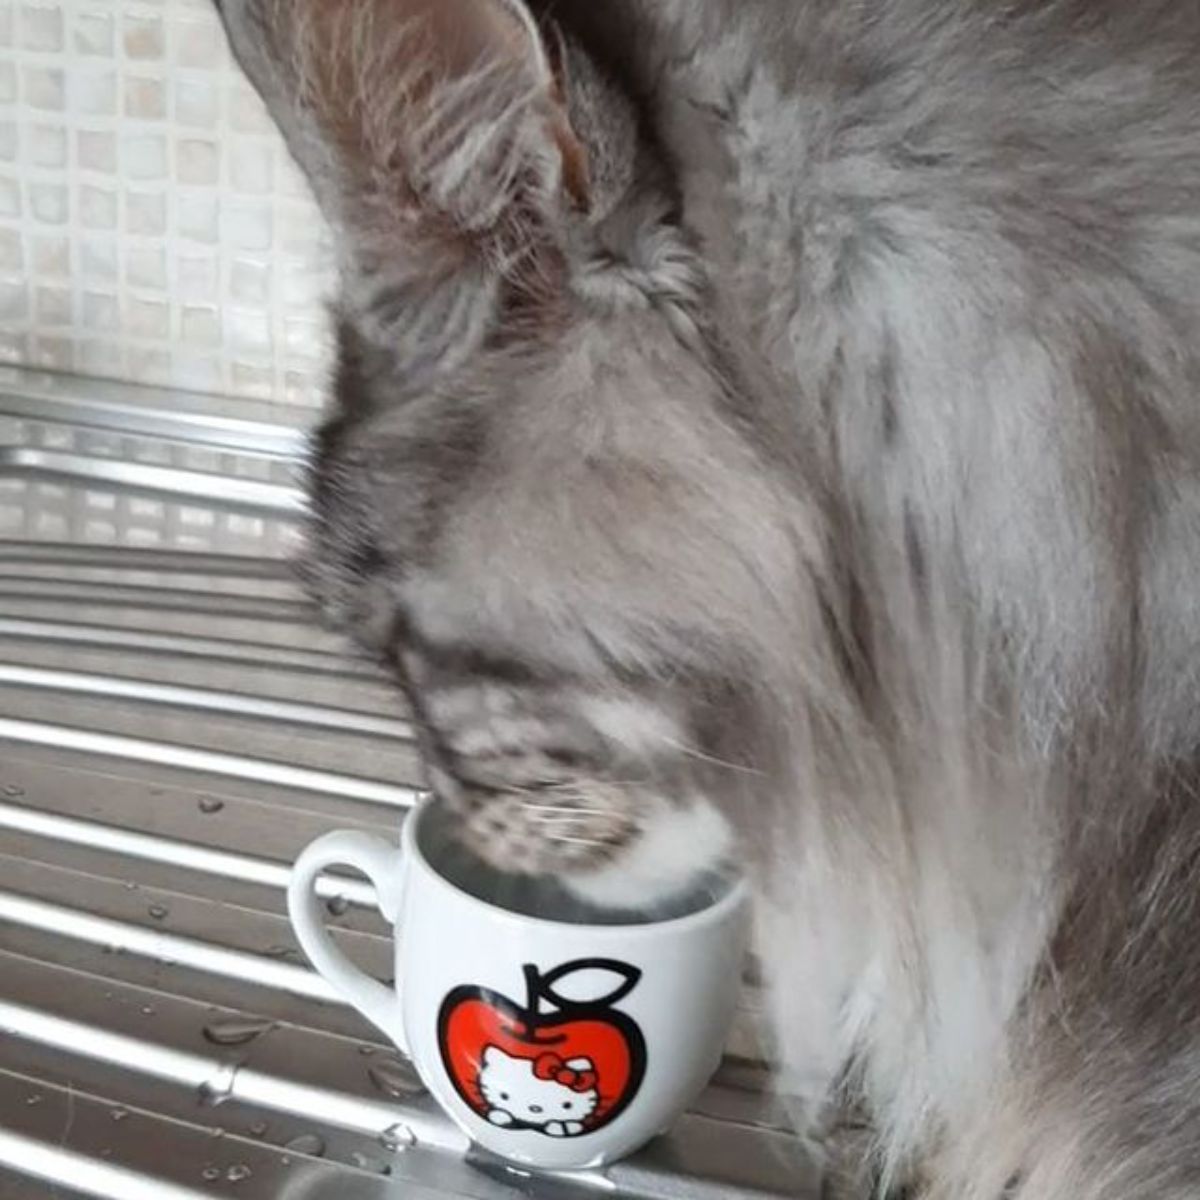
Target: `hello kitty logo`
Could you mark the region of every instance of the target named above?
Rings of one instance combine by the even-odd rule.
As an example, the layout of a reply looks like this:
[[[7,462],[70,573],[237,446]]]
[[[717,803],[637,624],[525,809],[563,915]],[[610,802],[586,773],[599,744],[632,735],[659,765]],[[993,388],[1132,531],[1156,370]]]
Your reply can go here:
[[[527,997],[523,1005],[489,989],[468,984],[454,989],[443,1001],[439,1017],[439,1041],[443,1062],[457,1092],[476,1114],[498,1128],[533,1131],[554,1138],[581,1136],[603,1126],[624,1110],[636,1094],[646,1070],[644,1035],[630,1016],[615,1006],[634,990],[642,974],[639,969],[612,959],[578,959],[543,973],[533,963],[523,966]]]
[[[554,1053],[546,1053],[533,1060],[508,1054],[498,1046],[488,1045],[484,1050],[478,1081],[480,1091],[488,1106],[487,1121],[498,1126],[536,1129],[552,1137],[574,1136],[585,1132],[586,1124],[598,1106],[597,1076],[590,1059],[581,1056],[565,1063]]]

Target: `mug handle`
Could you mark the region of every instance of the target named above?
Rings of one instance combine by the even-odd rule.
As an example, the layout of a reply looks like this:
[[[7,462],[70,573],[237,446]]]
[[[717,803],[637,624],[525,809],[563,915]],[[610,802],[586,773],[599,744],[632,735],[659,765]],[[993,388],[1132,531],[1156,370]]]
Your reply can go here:
[[[325,906],[316,891],[316,880],[328,866],[351,866],[365,875],[375,889],[380,909],[386,920],[395,927],[399,917],[402,897],[403,851],[379,836],[357,831],[336,831],[318,838],[301,853],[293,867],[287,893],[288,912],[297,939],[316,971],[327,980],[342,997],[387,1035],[406,1054],[410,1053],[404,1034],[399,993],[355,966],[336,944],[325,925]]]

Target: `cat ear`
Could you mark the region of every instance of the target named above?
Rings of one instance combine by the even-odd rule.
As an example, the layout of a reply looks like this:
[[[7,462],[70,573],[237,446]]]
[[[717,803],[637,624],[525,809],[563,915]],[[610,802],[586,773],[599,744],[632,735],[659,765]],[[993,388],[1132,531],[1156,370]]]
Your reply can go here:
[[[421,309],[433,313],[423,332],[428,337],[439,324],[455,337],[468,338],[498,288],[538,291],[553,279],[560,217],[572,207],[587,204],[587,155],[570,122],[557,37],[544,38],[522,0],[224,0],[222,12],[234,51],[283,131],[337,234],[349,276],[357,281],[351,303],[385,328]]]

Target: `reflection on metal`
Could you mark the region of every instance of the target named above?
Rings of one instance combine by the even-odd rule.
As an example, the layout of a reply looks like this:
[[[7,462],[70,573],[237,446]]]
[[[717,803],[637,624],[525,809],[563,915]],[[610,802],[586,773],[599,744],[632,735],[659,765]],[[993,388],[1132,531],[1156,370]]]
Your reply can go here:
[[[351,678],[373,677],[375,673],[367,665],[318,649],[299,649],[237,639],[224,639],[181,633],[166,634],[145,630],[131,630],[85,623],[48,621],[0,617],[0,635],[60,643],[120,647],[151,654],[164,653],[195,656],[212,659],[241,660],[252,658],[257,661],[290,665]]]
[[[68,1188],[76,1193],[105,1200],[212,1200],[212,1193],[198,1191],[147,1176],[111,1163],[5,1131],[0,1127],[0,1163],[52,1186]]]
[[[26,447],[2,447],[0,451],[0,473],[29,475],[70,480],[204,501],[219,507],[284,515],[303,514],[307,509],[303,493],[298,489],[282,485],[211,475],[202,472]]]
[[[377,1137],[397,1125],[400,1118],[396,1105],[299,1084],[224,1059],[185,1052],[102,1030],[0,1000],[0,1028],[6,1035],[32,1041],[61,1051],[174,1083],[191,1091],[211,1105],[235,1101],[305,1117],[317,1115],[328,1124]],[[431,1148],[464,1151],[468,1142],[442,1115],[406,1108],[402,1118],[419,1143]]]
[[[223,753],[113,734],[101,733],[65,726],[0,717],[0,739],[72,750],[161,765],[166,767],[235,777],[283,787],[324,793],[402,808],[410,808],[421,796],[420,788],[387,784],[360,778]]]
[[[86,382],[87,396],[67,391],[72,381],[60,377],[30,382],[26,388],[9,387],[0,392],[0,413],[39,421],[150,438],[170,444],[209,447],[292,462],[301,462],[307,451],[308,436],[303,429],[204,411],[189,411],[188,398],[148,389],[132,389],[99,381]],[[240,401],[239,412],[252,406]]]
[[[96,945],[114,953],[127,953],[242,981],[255,986],[274,988],[296,995],[327,1002],[341,1003],[340,998],[322,977],[305,968],[163,932],[0,891],[0,921]]]
[[[284,864],[154,836],[129,830],[30,809],[0,802],[0,828],[103,851],[135,860],[158,863],[217,877],[283,890],[287,887],[291,868]],[[361,907],[376,907],[375,893],[371,884],[324,874],[317,882],[317,893],[328,899],[342,899]]]
[[[210,710],[294,724],[320,726],[345,731],[399,738],[410,738],[413,732],[407,722],[350,711],[295,702],[266,699],[207,689],[163,684],[83,673],[8,665],[0,662],[0,685],[4,683],[127,699],[133,701]]]

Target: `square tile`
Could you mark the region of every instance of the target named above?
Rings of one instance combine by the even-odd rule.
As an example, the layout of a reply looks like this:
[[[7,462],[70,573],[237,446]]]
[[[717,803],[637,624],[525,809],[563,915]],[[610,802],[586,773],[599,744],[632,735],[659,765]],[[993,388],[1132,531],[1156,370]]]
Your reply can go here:
[[[271,268],[266,262],[246,259],[237,259],[230,267],[230,294],[236,300],[245,304],[265,306],[270,299],[271,277]]]
[[[237,192],[254,194],[267,193],[271,190],[273,181],[274,159],[273,147],[269,144],[247,139],[235,139],[230,151],[230,182]]]
[[[116,296],[108,293],[85,292],[82,298],[82,321],[84,328],[92,332],[115,332],[119,325],[119,310]]]
[[[123,22],[122,33],[124,53],[130,58],[138,61],[161,60],[165,54],[165,32],[163,18],[156,16],[142,16],[126,14]]]
[[[154,300],[131,297],[126,300],[124,326],[127,333],[143,338],[164,339],[169,335],[170,309],[167,300]]]
[[[76,357],[77,369],[86,374],[104,377],[120,377],[123,373],[123,356],[120,345],[111,339],[102,340],[76,340]]]
[[[17,230],[0,226],[0,271],[19,271],[23,269],[25,259],[22,239],[20,234]]]
[[[45,285],[39,285],[35,293],[35,306],[36,320],[39,327],[68,326],[73,323],[72,291],[68,287]]]
[[[20,44],[24,49],[42,52],[58,52],[62,50],[64,41],[63,32],[64,25],[62,8],[57,4],[46,5],[23,4],[20,10]]]
[[[221,339],[221,325],[219,315],[215,307],[203,307],[185,306],[181,313],[180,335],[183,342],[193,346],[217,346]]]
[[[61,127],[36,125],[28,133],[29,160],[36,166],[63,169],[67,163],[67,143],[65,130]]]
[[[22,214],[23,208],[20,182],[15,178],[0,176],[0,219],[7,218],[19,218]]]
[[[275,128],[261,98],[246,82],[240,80],[230,87],[228,98],[230,127],[240,133],[251,133],[271,136],[275,134]]]
[[[216,259],[210,255],[205,257],[181,255],[175,261],[175,280],[178,299],[185,302],[203,301],[213,299],[218,295],[218,275]]]
[[[104,188],[86,184],[79,188],[79,218],[84,228],[107,230],[115,229],[117,225],[118,197],[115,188]]]
[[[216,143],[207,139],[186,138],[178,141],[176,147],[176,179],[183,184],[202,186],[213,186],[218,182],[220,161]]]
[[[85,55],[111,57],[114,52],[114,18],[110,13],[76,13],[72,19],[71,31],[72,43],[76,52]]]
[[[124,83],[124,111],[126,116],[141,120],[160,120],[166,117],[167,107],[167,92],[165,82],[160,79],[135,76],[126,76]]]
[[[216,243],[218,236],[219,205],[216,196],[202,193],[182,194],[178,197],[176,209],[177,219],[177,231],[181,237],[188,240],[205,243]]]
[[[31,340],[30,358],[34,364],[47,370],[56,371],[72,371],[75,363],[74,344],[69,337],[57,337],[37,332]]]
[[[117,243],[112,238],[87,237],[82,240],[80,248],[80,261],[82,276],[88,282],[116,283],[118,276]]]
[[[14,324],[24,321],[28,314],[29,293],[24,283],[0,280],[0,322]]]
[[[116,172],[117,165],[117,145],[115,133],[81,130],[77,132],[76,149],[76,161],[80,167],[87,170],[108,173]]]
[[[116,115],[117,80],[116,72],[110,70],[86,70],[73,68],[70,77],[71,106],[74,111],[86,115],[105,116]]]
[[[210,69],[215,68],[221,64],[225,50],[223,33],[214,19],[207,17],[198,20],[182,19],[176,22],[174,32],[176,50],[175,54],[176,62],[182,67]]]
[[[33,269],[39,280],[69,278],[71,271],[71,242],[66,236],[36,236],[31,239],[31,252]]]
[[[24,103],[34,109],[48,111],[62,111],[65,107],[65,81],[64,72],[57,68],[27,65],[22,70],[22,92]]]
[[[227,337],[230,345],[237,353],[248,353],[256,356],[269,354],[272,348],[270,320],[267,314],[241,309],[228,311],[226,325]]]
[[[127,283],[134,287],[159,291],[164,291],[167,286],[166,257],[165,249],[160,245],[133,246],[126,249],[124,257]]]
[[[17,365],[27,363],[30,358],[29,336],[25,334],[0,331],[0,362]]]
[[[30,183],[27,189],[27,201],[30,213],[36,221],[44,224],[61,225],[66,223],[70,214],[69,191],[65,184],[51,183]]]
[[[220,107],[220,92],[215,80],[203,77],[177,79],[174,86],[175,94],[174,118],[180,125],[209,128],[218,122]]]
[[[133,133],[122,136],[120,156],[122,173],[128,178],[140,180],[160,180],[166,177],[166,140],[164,135]]]
[[[234,249],[256,251],[264,251],[272,248],[274,215],[267,204],[256,205],[230,204],[223,209],[221,233],[223,243]]]
[[[127,232],[143,236],[162,236],[166,230],[166,198],[162,193],[128,191],[125,198],[125,227]]]

